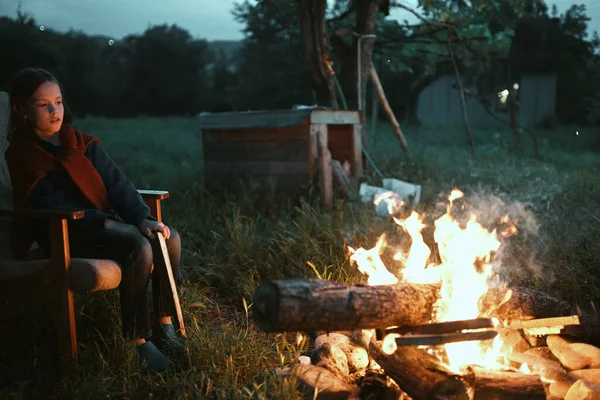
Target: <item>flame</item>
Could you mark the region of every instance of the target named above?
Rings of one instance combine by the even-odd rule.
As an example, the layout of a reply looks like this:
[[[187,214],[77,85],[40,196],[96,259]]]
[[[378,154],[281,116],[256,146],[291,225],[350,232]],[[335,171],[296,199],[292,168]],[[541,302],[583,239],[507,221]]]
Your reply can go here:
[[[355,250],[351,247],[349,247],[349,252],[351,253],[350,260],[358,265],[358,270],[369,276],[368,281],[368,285],[379,285],[394,284],[398,282],[398,279],[392,274],[388,270],[381,259],[380,254],[382,250],[386,245],[386,239],[385,235],[381,235],[375,247],[369,250],[366,250],[362,248]]]
[[[510,237],[518,233],[516,225],[505,215],[499,219],[500,225],[498,230],[489,231],[478,222],[474,214],[470,214],[466,224],[462,224],[450,215],[456,200],[465,196],[460,190],[454,189],[449,195],[446,213],[434,222],[434,239],[437,245],[441,262],[437,264],[427,264],[432,252],[423,239],[424,217],[415,212],[405,219],[392,218],[411,237],[411,245],[407,256],[400,252],[393,259],[401,263],[400,273],[403,282],[440,283],[440,298],[434,306],[435,311],[434,322],[441,322],[470,319],[481,317],[480,300],[486,294],[495,275],[491,263],[491,256],[500,249],[501,243],[498,237]],[[482,342],[464,342],[445,344],[445,351],[448,367],[458,373],[469,365],[479,365],[487,368],[494,369],[506,367],[502,339],[499,334],[494,340]],[[360,271],[368,275],[368,283],[372,285],[394,284],[398,282],[398,278],[389,272],[379,256],[387,244],[386,237],[382,235],[374,248],[370,250],[350,248],[352,261],[357,263]],[[376,202],[386,201],[391,215],[403,205],[385,193],[377,197]],[[388,335],[384,340],[384,351],[390,354],[396,351],[395,339],[398,335]],[[500,323],[494,320],[496,326]]]

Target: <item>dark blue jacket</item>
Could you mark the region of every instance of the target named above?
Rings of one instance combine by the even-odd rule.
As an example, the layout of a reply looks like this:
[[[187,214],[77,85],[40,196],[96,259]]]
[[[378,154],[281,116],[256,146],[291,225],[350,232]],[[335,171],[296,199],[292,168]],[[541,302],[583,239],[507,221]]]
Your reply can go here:
[[[58,169],[49,173],[33,187],[28,202],[29,207],[62,210],[85,210],[85,217],[80,220],[69,221],[69,229],[75,232],[84,234],[88,230],[104,230],[104,224],[109,215],[103,211],[94,208],[81,192],[68,175],[64,169]],[[150,210],[133,185],[115,163],[108,155],[100,144],[93,141],[86,150],[85,155],[92,163],[101,177],[106,187],[110,199],[116,212],[124,222],[138,226],[142,221],[150,216]],[[51,154],[55,154],[59,151],[60,147],[39,139],[38,144]]]

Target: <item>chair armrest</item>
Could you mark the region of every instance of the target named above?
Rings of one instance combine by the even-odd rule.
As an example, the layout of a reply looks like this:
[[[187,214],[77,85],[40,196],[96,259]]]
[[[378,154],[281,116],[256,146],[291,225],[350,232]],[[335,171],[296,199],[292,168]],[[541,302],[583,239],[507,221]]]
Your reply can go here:
[[[0,217],[8,217],[12,218],[16,217],[39,218],[54,220],[58,219],[73,220],[82,219],[86,212],[82,210],[77,211],[61,210],[36,209],[30,208],[20,208],[18,209],[0,209]]]
[[[150,199],[154,199],[161,200],[169,198],[169,193],[168,191],[146,190],[138,190],[138,193],[146,200]]]
[[[169,198],[169,192],[167,191],[141,190],[138,190],[138,192],[142,197],[150,208],[152,217],[153,215],[158,221],[162,221],[161,200]]]

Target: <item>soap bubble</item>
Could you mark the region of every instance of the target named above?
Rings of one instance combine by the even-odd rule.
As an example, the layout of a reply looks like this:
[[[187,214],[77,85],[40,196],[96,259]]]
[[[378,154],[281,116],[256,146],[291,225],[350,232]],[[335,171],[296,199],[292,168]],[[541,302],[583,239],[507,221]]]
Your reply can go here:
[[[40,32],[41,31],[44,31],[45,29],[45,28],[43,25],[39,27]]]
[[[114,40],[110,39],[108,42],[108,43],[111,47],[114,43]]]

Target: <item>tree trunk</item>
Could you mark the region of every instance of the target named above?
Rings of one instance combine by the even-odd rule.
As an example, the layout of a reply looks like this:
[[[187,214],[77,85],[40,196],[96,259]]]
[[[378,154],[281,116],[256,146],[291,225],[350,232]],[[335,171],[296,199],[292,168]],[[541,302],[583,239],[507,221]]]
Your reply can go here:
[[[410,156],[410,154],[407,143],[404,137],[403,133],[399,124],[387,100],[385,93],[373,64],[371,62],[369,70],[371,78],[374,88],[383,107],[393,128],[395,133],[403,148],[406,153]]]
[[[330,107],[333,109],[338,109],[338,103],[335,91],[335,84],[333,79],[324,63],[324,57],[328,60],[327,41],[327,29],[325,20],[326,0],[298,0],[300,13],[300,26],[304,44],[306,61],[307,67],[317,99],[318,104]]]
[[[359,106],[363,114],[363,121],[364,117],[367,94],[366,90],[370,72],[374,43],[376,38],[370,37],[364,37],[361,41],[359,37],[367,35],[373,35],[376,33],[377,19],[377,15],[379,11],[381,0],[355,0],[356,14],[356,31],[359,36],[355,38],[356,47],[360,46],[360,52],[361,56],[359,61],[361,69],[360,78],[360,89]]]
[[[404,283],[395,285],[373,286],[351,286],[324,280],[304,280],[298,279],[276,281],[259,286],[255,292],[253,314],[261,329],[268,332],[303,331],[307,332],[326,331],[339,331],[378,328],[386,328],[392,326],[421,324],[430,321],[434,304],[439,296],[439,287],[434,285]]]

